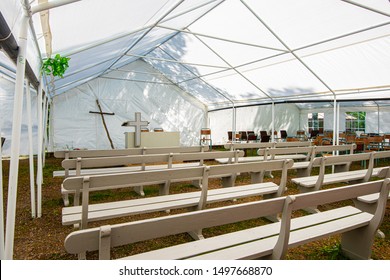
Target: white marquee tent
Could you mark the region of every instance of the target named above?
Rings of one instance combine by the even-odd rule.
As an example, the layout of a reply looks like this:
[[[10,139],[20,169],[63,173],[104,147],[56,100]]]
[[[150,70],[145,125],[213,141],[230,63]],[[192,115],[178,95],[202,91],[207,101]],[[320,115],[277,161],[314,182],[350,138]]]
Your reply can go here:
[[[344,111],[366,111],[368,120],[366,131],[378,133],[390,132],[390,2],[386,0],[361,1],[357,0],[299,0],[295,1],[279,0],[149,0],[139,1],[117,0],[108,1],[100,0],[33,0],[1,0],[0,5],[0,132],[6,138],[3,153],[11,156],[10,186],[17,186],[17,160],[20,154],[42,154],[43,146],[52,151],[71,148],[110,149],[110,144],[107,138],[99,115],[88,113],[97,110],[96,99],[100,102],[103,111],[115,113],[105,117],[115,148],[124,148],[124,132],[131,129],[120,124],[134,118],[134,112],[142,112],[142,118],[150,122],[150,127],[161,127],[168,131],[180,131],[182,145],[195,145],[199,143],[199,132],[202,127],[211,127],[214,143],[225,141],[228,130],[276,130],[285,129],[290,132],[306,128],[308,112],[325,112],[325,128],[339,130],[344,128]],[[41,60],[57,53],[70,58],[69,67],[63,78],[40,77]],[[38,188],[41,182],[42,157],[38,157]],[[42,133],[49,122],[49,134]],[[29,89],[23,98],[24,84]]]

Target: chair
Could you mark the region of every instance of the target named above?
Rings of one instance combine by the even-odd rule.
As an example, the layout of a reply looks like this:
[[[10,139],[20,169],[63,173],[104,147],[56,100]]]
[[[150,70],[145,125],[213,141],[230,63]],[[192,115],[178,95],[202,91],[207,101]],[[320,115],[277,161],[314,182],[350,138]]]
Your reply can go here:
[[[253,132],[255,131],[250,131],[246,132],[248,133],[248,142],[253,142],[257,140],[257,135]]]
[[[295,137],[287,137],[285,138],[287,142],[298,142],[301,140],[299,138]]]
[[[228,141],[232,141],[232,131],[228,131]]]
[[[268,135],[262,135],[264,136],[260,136],[261,143],[262,142],[269,142],[270,140],[270,136]]]
[[[310,133],[310,139],[315,139],[319,133],[319,130],[311,130]]]
[[[239,132],[241,136],[241,141],[247,141],[248,140],[247,133],[246,131],[239,131]]]
[[[268,135],[267,131],[260,131],[259,134],[260,134],[260,138],[264,136],[267,136]]]
[[[200,135],[200,145],[206,145],[208,144],[211,150],[212,144],[211,133],[211,129],[207,128],[201,128]]]
[[[286,140],[287,136],[288,138],[287,131],[286,130],[280,130],[280,138]]]

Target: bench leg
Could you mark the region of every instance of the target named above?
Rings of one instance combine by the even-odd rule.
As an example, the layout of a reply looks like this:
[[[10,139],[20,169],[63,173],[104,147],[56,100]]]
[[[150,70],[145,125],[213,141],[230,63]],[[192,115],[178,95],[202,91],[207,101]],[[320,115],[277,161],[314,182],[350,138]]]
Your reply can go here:
[[[194,180],[192,181],[192,185],[193,185],[199,189],[201,189],[201,180]]]
[[[236,175],[231,175],[233,176],[226,177],[222,177],[222,186],[225,187],[233,187],[236,179]]]
[[[195,240],[200,240],[204,239],[204,237],[202,233],[202,229],[199,229],[199,230],[188,232],[189,235]]]
[[[140,195],[141,196],[145,196],[145,194],[143,190],[143,186],[136,186],[135,188],[134,186],[134,191]]]
[[[334,172],[337,173],[344,172],[348,172],[350,168],[350,164],[344,164],[342,165],[336,165],[334,169]]]
[[[310,176],[310,170],[307,168],[303,168],[305,169],[297,169],[297,176],[298,178],[302,177],[306,177]]]
[[[360,201],[356,199],[353,199],[353,200],[355,207],[365,212],[367,212],[373,214],[375,213],[377,207],[377,203],[367,203]],[[376,236],[383,239],[385,238],[385,234],[380,230],[378,229],[376,233]]]
[[[280,219],[280,214],[276,214],[272,215],[264,216],[264,218],[265,218],[272,222],[280,222],[281,218]],[[264,196],[263,194],[263,199],[267,199],[274,198],[277,196],[274,194],[265,194]]]
[[[63,194],[62,196],[64,204],[64,206],[69,206],[69,194],[65,193],[67,194]]]
[[[371,254],[374,238],[374,234],[370,235],[369,226],[364,227],[356,229],[342,234],[341,241],[341,247],[344,255],[345,255],[351,259],[359,259],[366,260],[371,258]]]
[[[302,209],[309,213],[316,214],[314,213],[319,213],[320,211],[317,207],[317,205],[313,205],[313,206],[305,208]],[[313,192],[314,191],[314,187],[312,188],[308,188],[300,186],[298,186],[298,188],[300,192],[300,193],[304,193]]]

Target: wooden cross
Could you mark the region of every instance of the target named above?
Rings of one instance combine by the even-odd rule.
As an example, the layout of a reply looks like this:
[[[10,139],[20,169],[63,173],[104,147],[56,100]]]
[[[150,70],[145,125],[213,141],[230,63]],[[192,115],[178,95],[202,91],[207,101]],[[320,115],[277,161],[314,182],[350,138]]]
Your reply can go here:
[[[135,121],[129,121],[124,123],[123,125],[126,126],[135,126],[135,130],[134,145],[135,147],[139,147],[141,144],[141,126],[146,126],[150,123],[147,121],[141,121],[141,113],[139,112],[135,112]]]
[[[89,113],[100,114],[102,119],[103,124],[112,149],[115,149],[111,138],[107,127],[105,122],[104,115],[115,115],[115,113],[113,113],[103,112],[102,110],[98,99],[96,99],[97,107],[98,105],[99,112],[93,111],[89,111]]]

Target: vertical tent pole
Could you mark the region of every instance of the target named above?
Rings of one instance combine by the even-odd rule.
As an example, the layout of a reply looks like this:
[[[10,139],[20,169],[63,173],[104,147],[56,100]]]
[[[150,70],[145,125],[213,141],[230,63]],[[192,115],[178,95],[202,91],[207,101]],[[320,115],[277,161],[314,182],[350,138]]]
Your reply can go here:
[[[340,101],[337,105],[337,117],[336,124],[337,130],[336,141],[336,145],[339,145],[340,143],[340,137],[339,133],[340,129],[340,103],[341,105]],[[339,155],[339,151],[337,149],[336,154]]]
[[[378,131],[377,132],[379,136],[380,130],[380,108],[378,104],[376,104],[378,109],[378,115],[377,113],[378,119]]]
[[[30,6],[28,1],[25,1],[24,9],[24,14],[21,20],[21,23],[19,37],[19,47],[17,61],[16,79],[14,100],[12,133],[11,144],[11,153],[9,177],[6,227],[5,244],[5,259],[12,259],[13,257],[14,236],[16,212],[16,204],[17,190],[20,147],[21,126],[23,102],[23,93],[26,62],[27,40],[27,34],[29,18],[27,12]]]
[[[37,107],[38,129],[38,139],[37,156],[37,190],[37,197],[41,197],[42,188],[43,168],[43,158],[42,160],[43,154],[43,120],[42,109],[43,105],[42,100],[42,78],[41,76],[39,87],[38,85]],[[38,217],[41,217],[42,212],[40,208],[41,204],[39,204],[38,211]]]
[[[35,189],[34,168],[34,162],[33,147],[32,126],[32,118],[31,101],[31,97],[30,84],[27,79],[26,82],[26,98],[28,125],[29,150],[29,165],[30,181],[30,185],[31,207],[31,213],[33,218],[37,217],[36,216],[35,197]]]
[[[336,135],[338,134],[337,127],[337,102],[335,94],[334,96],[334,102],[333,111],[334,115],[333,122],[333,145],[336,145]],[[332,173],[334,173],[334,165],[332,165]],[[333,150],[332,155],[335,155],[335,151],[334,152]]]
[[[275,104],[273,101],[271,106],[272,116],[272,123],[271,140],[273,143],[275,139],[273,138],[275,138],[274,134],[275,128]]]
[[[47,149],[48,145],[48,135],[47,128],[49,113],[48,115],[49,109],[49,101],[48,97],[45,98],[44,107],[44,113],[45,115],[43,121],[44,119],[43,126],[43,148],[44,146],[43,155],[43,166],[45,166],[45,159],[46,155],[45,146]]]
[[[0,259],[3,260],[4,260],[4,214],[3,192],[3,182],[2,163],[2,148],[0,143],[0,224],[1,222],[0,227]],[[0,122],[0,137],[1,135],[1,126],[2,124],[0,120]]]
[[[233,102],[232,108],[233,112],[232,123],[232,142],[235,142],[236,136],[236,108]]]

